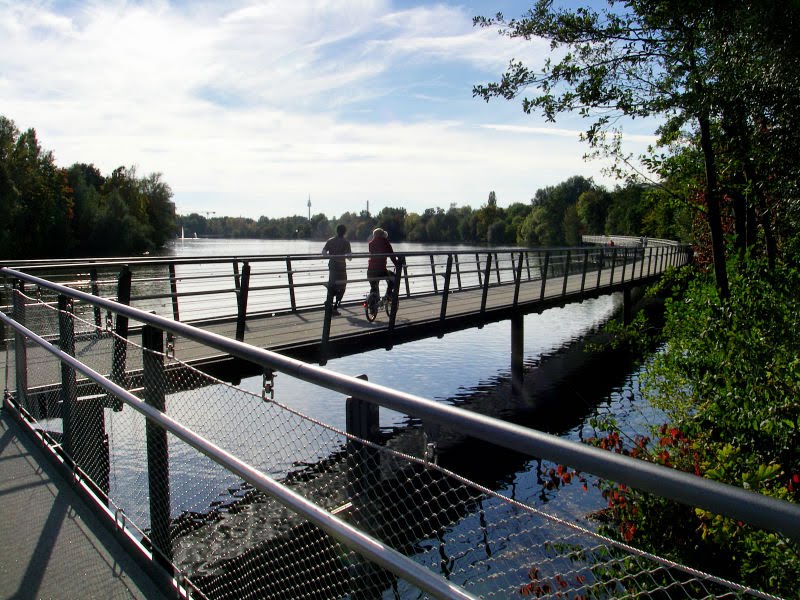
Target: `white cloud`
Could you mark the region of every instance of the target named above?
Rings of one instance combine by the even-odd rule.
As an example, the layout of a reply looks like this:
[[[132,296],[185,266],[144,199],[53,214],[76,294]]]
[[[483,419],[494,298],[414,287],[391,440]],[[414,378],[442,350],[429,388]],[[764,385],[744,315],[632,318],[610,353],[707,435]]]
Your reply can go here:
[[[0,82],[0,112],[22,128],[35,127],[43,147],[53,151],[59,164],[93,162],[106,174],[119,165],[136,165],[140,173],[161,172],[174,191],[179,210],[208,210],[242,216],[305,214],[304,202],[311,193],[314,211],[334,215],[363,208],[368,199],[373,210],[389,204],[419,211],[430,206],[481,204],[493,189],[502,204],[529,199],[541,185],[551,185],[576,173],[596,175],[600,167],[580,162],[584,149],[568,131],[539,126],[513,103],[472,100],[472,84],[498,77],[512,56],[535,62],[543,56],[541,44],[507,40],[489,30],[473,28],[467,9],[441,4],[400,10],[381,0],[352,2],[242,1],[216,4],[170,3],[165,0],[70,3],[70,11],[60,10],[59,4],[0,2],[0,56],[4,56]]]

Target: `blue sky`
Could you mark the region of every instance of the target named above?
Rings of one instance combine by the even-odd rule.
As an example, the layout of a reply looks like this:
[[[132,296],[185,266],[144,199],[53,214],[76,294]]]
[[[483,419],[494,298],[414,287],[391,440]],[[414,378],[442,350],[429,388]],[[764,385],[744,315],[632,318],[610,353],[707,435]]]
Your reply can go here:
[[[543,60],[547,47],[541,40],[512,41],[471,25],[475,14],[520,16],[530,4],[523,2],[430,3],[359,0],[337,2],[310,0],[171,2],[166,0],[65,2],[0,0],[0,112],[22,129],[35,128],[44,149],[52,150],[59,165],[93,161],[105,174],[120,165],[135,166],[140,176],[159,171],[171,186],[179,213],[210,211],[227,216],[276,217],[306,213],[309,194],[313,211],[333,216],[370,207],[373,213],[388,205],[418,212],[430,207],[481,206],[494,189],[501,206],[528,201],[538,189],[581,173],[609,186],[615,183],[602,174],[603,163],[582,161],[586,148],[577,139],[584,124],[571,117],[549,125],[540,117],[523,113],[518,102],[484,101],[472,97],[472,85],[497,79],[512,57],[536,64]],[[647,129],[630,136],[632,150],[641,149],[649,139]]]

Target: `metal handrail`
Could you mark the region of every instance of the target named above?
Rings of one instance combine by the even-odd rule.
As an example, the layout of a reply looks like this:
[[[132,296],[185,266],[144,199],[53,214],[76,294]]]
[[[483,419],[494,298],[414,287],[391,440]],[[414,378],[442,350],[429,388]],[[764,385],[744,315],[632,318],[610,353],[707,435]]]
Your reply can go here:
[[[406,414],[414,416],[428,422],[454,428],[470,436],[531,456],[540,457],[665,497],[690,506],[694,506],[737,519],[765,529],[776,531],[800,542],[800,506],[753,492],[655,464],[570,441],[545,433],[399,391],[335,372],[168,319],[111,301],[106,300],[11,269],[3,268],[0,273],[106,309],[142,323],[147,323],[174,335],[187,338],[271,370],[285,373],[302,380]]]

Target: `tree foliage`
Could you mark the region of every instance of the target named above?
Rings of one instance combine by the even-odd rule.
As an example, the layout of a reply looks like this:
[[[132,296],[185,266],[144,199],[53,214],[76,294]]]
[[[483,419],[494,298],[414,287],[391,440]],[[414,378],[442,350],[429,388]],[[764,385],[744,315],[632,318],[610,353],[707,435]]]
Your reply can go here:
[[[498,82],[475,86],[474,94],[488,100],[494,97],[511,99],[521,95],[524,112],[538,112],[551,121],[563,113],[576,113],[590,120],[584,136],[594,150],[615,157],[618,171],[630,163],[630,157],[623,153],[619,138],[621,118],[659,118],[659,146],[667,152],[651,156],[649,164],[661,185],[703,212],[709,232],[716,281],[722,296],[727,296],[728,284],[722,220],[726,201],[735,215],[735,235],[740,249],[760,243],[773,261],[778,242],[773,234],[778,217],[793,211],[797,204],[798,159],[797,122],[800,105],[798,24],[800,8],[795,0],[764,2],[756,0],[608,0],[608,8],[597,10],[589,7],[557,8],[551,0],[539,0],[525,16],[507,21],[501,16],[475,18],[478,25],[499,28],[501,34],[514,38],[549,40],[552,54],[539,69],[514,59]],[[686,176],[673,168],[672,154],[683,155],[689,147],[700,160],[693,169],[698,176],[689,187],[673,188],[669,184]],[[796,237],[791,228],[783,232],[787,240]],[[760,239],[752,235],[758,225],[763,233]]]
[[[34,129],[20,133],[12,121],[0,115],[0,223],[0,258],[45,258],[87,255],[135,254],[156,250],[175,234],[175,217],[171,190],[158,173],[140,179],[133,168],[118,167],[106,178],[94,165],[77,163],[66,169],[57,167],[52,152],[42,150]]]

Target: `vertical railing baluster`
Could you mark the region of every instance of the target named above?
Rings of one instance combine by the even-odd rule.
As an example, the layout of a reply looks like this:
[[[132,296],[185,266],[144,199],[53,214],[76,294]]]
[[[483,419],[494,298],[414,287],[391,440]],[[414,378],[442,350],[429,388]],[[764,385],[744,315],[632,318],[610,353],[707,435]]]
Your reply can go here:
[[[391,343],[391,335],[394,329],[398,310],[399,296],[399,288],[402,275],[400,274],[406,271],[406,282],[407,294],[408,292],[408,280],[404,256],[398,257],[399,263],[396,265],[394,277],[394,285],[392,293],[392,302],[389,315],[389,322],[387,330],[390,337],[390,347]],[[328,324],[328,334],[330,328]]]
[[[156,561],[168,568],[173,557],[170,535],[170,505],[169,460],[167,432],[163,427],[146,419],[146,442],[151,530],[150,535]],[[164,369],[164,336],[161,330],[147,323],[142,329],[143,363],[143,398],[146,403],[162,413],[166,413],[166,390],[167,384]]]
[[[623,259],[621,279],[620,282],[623,283],[625,282],[625,276],[627,268],[628,251],[628,247],[624,247],[623,250]]]
[[[168,265],[168,271],[170,283],[170,290],[173,318],[176,321],[180,321],[178,293],[177,286],[176,268],[174,262],[170,262]],[[174,334],[170,331],[167,335],[167,345],[174,347]]]
[[[234,282],[234,287],[237,293],[239,292],[240,288],[240,281],[239,262],[237,258],[232,261],[233,274]]]
[[[20,406],[24,408],[35,418],[39,417],[38,407],[29,405],[28,388],[28,372],[27,347],[24,336],[19,332],[15,330],[14,339],[15,373],[17,400]],[[12,312],[14,320],[21,325],[26,326],[26,317],[25,284],[20,280],[15,280],[13,284],[12,297]]]
[[[599,250],[598,265],[595,289],[599,289],[601,280],[602,271],[604,267],[605,255],[604,247],[600,246]]]
[[[527,273],[527,280],[530,281],[532,280],[531,268],[530,263],[530,252],[526,250],[524,253]]]
[[[64,361],[60,361],[61,373],[61,398],[62,406],[61,411],[63,436],[62,443],[67,456],[74,460],[75,452],[73,441],[75,415],[74,411],[77,400],[77,386],[75,369],[71,367]],[[58,295],[59,323],[59,346],[62,351],[71,356],[75,357],[74,313],[72,300],[63,295]]]
[[[92,267],[90,271],[91,291],[92,295],[99,296],[98,272],[96,267]],[[96,304],[93,309],[96,331],[99,333],[102,327],[102,316],[100,307]]]
[[[479,253],[475,252],[476,264],[476,269],[479,287],[483,287],[482,273],[481,266],[480,257]]]
[[[400,256],[399,259],[400,261],[401,259],[403,279],[405,284],[406,298],[411,298],[410,283],[410,277],[409,279],[407,260],[406,262],[405,256]]]
[[[501,282],[500,263],[499,258],[497,253],[494,253],[494,260],[497,284],[499,285],[503,282]]]
[[[118,313],[115,317],[115,335],[113,341],[111,373],[111,380],[121,386],[126,387],[127,340],[128,338],[129,320],[127,316]],[[117,290],[117,301],[129,306],[131,297],[131,287],[132,273],[128,265],[124,265],[118,277]],[[116,411],[121,408],[120,401],[115,398],[109,397],[110,404]]]
[[[485,312],[487,301],[488,293],[488,289],[490,281],[491,270],[492,262],[492,253],[487,252],[485,271],[483,279],[483,285],[481,305],[480,312],[482,316]]]
[[[644,274],[644,255],[647,249],[645,246],[642,246],[642,259],[640,263],[639,264],[639,279],[642,279],[642,275]]]
[[[242,267],[242,271],[240,281],[240,285],[237,296],[237,313],[236,336],[236,341],[243,341],[245,333],[250,280],[251,268],[249,262],[245,261]]]
[[[459,257],[457,253],[453,255],[454,260],[456,276],[457,278],[457,282],[458,290],[462,292],[462,283],[460,270]]]
[[[544,265],[542,271],[542,279],[540,295],[540,301],[544,299],[545,295],[545,291],[548,275],[549,266],[550,258],[550,251],[546,249],[545,256]]]
[[[585,284],[588,266],[589,253],[589,249],[584,249],[584,257],[582,271],[581,285],[580,290],[581,294],[583,294],[585,290]]]
[[[174,262],[170,262],[168,266],[171,299],[173,318],[176,321],[180,321],[178,292],[177,285],[176,268]]]
[[[613,285],[614,281],[614,277],[616,265],[617,250],[616,246],[612,249],[611,264],[611,268],[609,285]]]
[[[442,296],[440,311],[440,317],[439,321],[441,326],[444,322],[446,315],[450,284],[453,262],[453,257],[452,253],[448,253]]]
[[[571,250],[567,249],[565,257],[563,282],[562,289],[562,296],[565,296],[567,291],[568,280],[570,273],[571,254]]]
[[[432,277],[433,289],[434,294],[438,294],[438,287],[436,269],[434,255],[431,253],[429,256],[430,260],[431,272]]]
[[[295,313],[297,309],[292,266],[291,258],[287,256],[286,259],[286,268],[289,291],[291,311]]]
[[[523,252],[519,252],[518,260],[515,275],[515,289],[514,294],[513,305],[515,308],[518,304],[519,298],[520,288],[522,277],[523,256]]]

